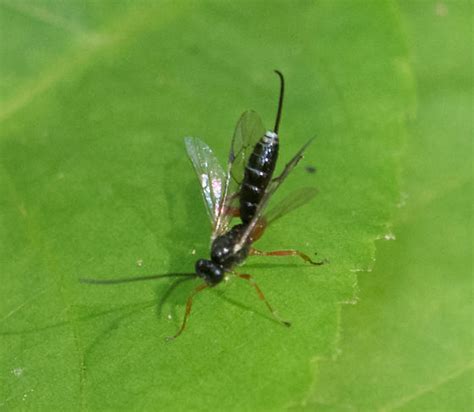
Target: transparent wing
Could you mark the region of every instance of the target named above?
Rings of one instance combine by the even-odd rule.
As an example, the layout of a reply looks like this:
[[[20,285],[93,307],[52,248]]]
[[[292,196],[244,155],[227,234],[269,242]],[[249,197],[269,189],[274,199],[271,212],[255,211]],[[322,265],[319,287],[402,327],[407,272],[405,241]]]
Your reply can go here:
[[[235,186],[240,186],[243,178],[245,166],[247,165],[250,156],[256,144],[265,134],[265,129],[259,115],[254,111],[247,111],[242,114],[237,123],[233,137],[229,157],[230,174]]]
[[[256,211],[255,215],[246,228],[241,237],[234,247],[234,253],[243,248],[247,242],[251,240],[251,236],[265,209],[271,197],[302,158],[304,152],[313,139],[311,139],[302,147],[285,167],[281,174],[270,182],[264,195]]]
[[[240,188],[243,178],[245,167],[256,143],[265,135],[265,129],[259,115],[253,111],[247,111],[242,114],[237,123],[233,137],[230,150],[222,200],[213,234],[213,239],[227,231],[233,216],[232,210],[238,210],[239,194]]]
[[[312,187],[305,187],[303,188],[297,189],[292,192],[282,200],[276,206],[272,207],[269,211],[265,213],[265,218],[267,226],[287,214],[301,207],[310,201],[315,197],[318,192],[316,188]]]
[[[208,145],[198,138],[186,137],[185,140],[186,151],[191,161],[201,186],[201,190],[208,214],[212,224],[213,230],[215,229],[217,219],[218,219],[224,191],[224,186],[226,179],[226,174],[211,150]]]

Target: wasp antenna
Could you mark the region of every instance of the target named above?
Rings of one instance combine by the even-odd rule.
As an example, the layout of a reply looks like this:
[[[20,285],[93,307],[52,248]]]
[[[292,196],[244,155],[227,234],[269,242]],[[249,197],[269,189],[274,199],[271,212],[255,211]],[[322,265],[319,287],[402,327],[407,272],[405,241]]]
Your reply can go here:
[[[279,125],[281,117],[283,103],[284,93],[284,78],[282,73],[278,70],[274,70],[275,73],[279,76],[280,80],[280,92],[278,106],[277,114],[274,129],[274,133],[278,134]]]
[[[145,276],[135,277],[121,278],[105,280],[99,279],[93,279],[83,278],[79,279],[79,283],[92,284],[98,284],[105,285],[127,283],[139,281],[154,280],[163,278],[176,277],[197,277],[196,273],[168,273],[166,274],[162,274]]]

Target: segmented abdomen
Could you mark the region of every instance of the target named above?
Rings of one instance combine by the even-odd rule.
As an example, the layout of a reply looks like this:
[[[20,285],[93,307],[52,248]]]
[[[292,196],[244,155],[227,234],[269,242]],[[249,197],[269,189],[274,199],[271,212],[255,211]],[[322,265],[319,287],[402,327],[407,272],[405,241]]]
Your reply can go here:
[[[243,223],[246,224],[250,222],[254,216],[258,206],[272,177],[278,156],[279,142],[277,134],[268,130],[255,146],[247,164],[245,168],[243,181],[241,186],[240,195],[240,216]]]

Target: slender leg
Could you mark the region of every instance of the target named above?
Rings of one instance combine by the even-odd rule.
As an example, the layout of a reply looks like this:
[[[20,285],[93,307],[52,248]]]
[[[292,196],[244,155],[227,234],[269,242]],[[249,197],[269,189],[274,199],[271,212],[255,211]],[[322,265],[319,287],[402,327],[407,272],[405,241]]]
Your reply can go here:
[[[313,261],[310,257],[303,253],[299,251],[291,249],[289,250],[280,250],[267,252],[258,250],[251,247],[249,254],[255,256],[299,256],[305,261],[311,264],[316,265],[321,265],[328,262],[324,260],[322,261]]]
[[[267,222],[265,218],[266,217],[260,217],[255,226],[252,232],[250,237],[251,237],[252,242],[256,242],[264,233],[267,226]]]
[[[236,207],[230,207],[226,208],[224,213],[227,215],[234,217],[240,217],[240,209]]]
[[[186,306],[186,310],[184,318],[181,326],[177,333],[173,336],[169,337],[167,337],[167,340],[172,340],[176,338],[184,331],[186,324],[191,312],[192,304],[192,300],[196,294],[197,294],[208,287],[210,285],[204,284],[202,284],[197,287],[194,290],[190,295],[187,300]]]
[[[254,287],[260,299],[263,300],[275,319],[284,325],[288,327],[291,326],[291,322],[285,320],[279,317],[279,316],[266,299],[262,291],[254,280],[252,276],[248,274],[241,274],[235,273],[238,277],[247,281]]]

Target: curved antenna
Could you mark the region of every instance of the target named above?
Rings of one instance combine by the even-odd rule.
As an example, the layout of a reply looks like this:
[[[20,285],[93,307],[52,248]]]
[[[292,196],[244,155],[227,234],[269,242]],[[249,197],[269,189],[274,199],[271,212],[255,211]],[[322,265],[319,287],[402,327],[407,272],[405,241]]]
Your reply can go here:
[[[93,279],[83,278],[79,279],[79,283],[90,284],[94,284],[105,285],[127,283],[139,281],[153,280],[157,279],[173,277],[197,277],[197,273],[166,273],[168,274],[163,274],[144,276],[137,277],[119,278],[106,280],[98,279]]]
[[[282,73],[278,70],[274,70],[275,73],[279,76],[280,80],[280,92],[278,105],[278,109],[275,123],[274,130],[275,133],[278,134],[279,125],[281,117],[283,103],[284,93],[284,78]]]

